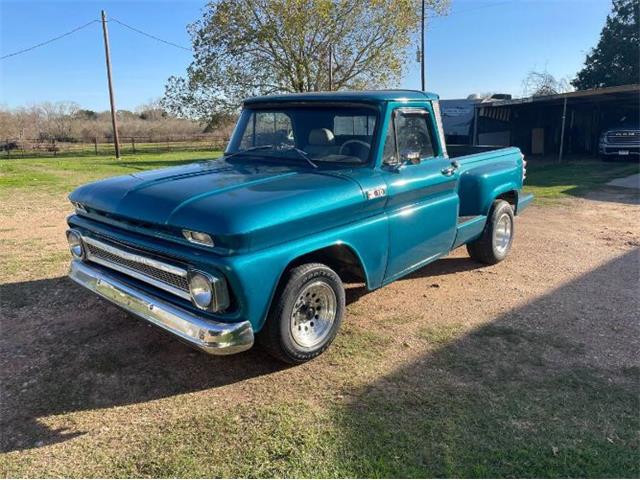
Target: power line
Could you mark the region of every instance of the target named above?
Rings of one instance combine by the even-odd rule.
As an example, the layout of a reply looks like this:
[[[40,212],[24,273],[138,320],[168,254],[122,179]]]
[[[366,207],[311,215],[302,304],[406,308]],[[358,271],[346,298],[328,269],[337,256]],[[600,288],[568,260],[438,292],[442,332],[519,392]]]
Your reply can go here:
[[[0,61],[11,57],[19,55],[49,44],[73,34],[95,23],[99,23],[99,20],[93,20],[89,22],[60,35],[35,45],[0,57]],[[113,17],[110,17],[111,20],[137,33],[165,44],[179,49],[191,52],[192,49],[163,39],[127,24]],[[426,16],[431,19],[446,18],[458,14],[501,5],[511,3],[511,0],[507,0],[458,11],[444,17],[436,15]]]
[[[110,17],[110,20],[122,25],[122,26],[140,34],[146,36],[155,40],[174,47],[187,51],[191,52],[193,49],[176,44],[160,38],[151,34],[145,32],[129,25],[113,17]]]
[[[0,60],[2,60],[28,52],[61,39],[85,28],[95,23],[99,23],[99,20],[93,20],[78,27],[77,27],[70,31],[48,40],[24,49],[19,51],[14,52],[0,57]]]

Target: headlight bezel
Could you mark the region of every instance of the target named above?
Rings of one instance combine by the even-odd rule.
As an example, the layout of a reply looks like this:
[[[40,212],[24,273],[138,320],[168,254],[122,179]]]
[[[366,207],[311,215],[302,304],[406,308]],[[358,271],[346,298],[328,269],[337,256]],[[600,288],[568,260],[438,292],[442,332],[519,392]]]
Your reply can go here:
[[[202,310],[210,310],[214,302],[214,296],[213,281],[212,277],[204,272],[192,270],[189,273],[188,279],[189,291],[193,305]],[[195,286],[194,283],[198,283]]]
[[[224,279],[203,271],[195,269],[191,269],[188,273],[189,292],[191,297],[192,304],[197,308],[204,311],[217,312],[223,311],[229,306],[230,302],[228,288]],[[191,285],[194,279],[204,279],[209,290],[210,297],[206,303],[201,300],[197,300],[198,293],[194,293],[195,288]]]
[[[66,233],[67,240],[69,245],[69,249],[73,258],[81,260],[84,260],[86,255],[86,249],[83,242],[81,233],[77,230],[73,229],[69,229]]]

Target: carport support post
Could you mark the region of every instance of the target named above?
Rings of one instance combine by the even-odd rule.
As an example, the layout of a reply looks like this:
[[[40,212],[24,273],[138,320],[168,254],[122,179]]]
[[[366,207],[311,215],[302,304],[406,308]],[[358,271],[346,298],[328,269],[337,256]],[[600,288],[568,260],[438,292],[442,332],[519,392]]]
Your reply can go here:
[[[561,134],[558,161],[560,163],[562,162],[564,145],[565,128],[566,120],[567,98],[565,96],[563,104],[563,108],[561,128]]]
[[[479,109],[478,105],[474,105],[474,113],[473,132],[472,145],[476,146],[477,145],[478,145],[477,139],[478,133],[478,127],[479,113],[478,109]]]

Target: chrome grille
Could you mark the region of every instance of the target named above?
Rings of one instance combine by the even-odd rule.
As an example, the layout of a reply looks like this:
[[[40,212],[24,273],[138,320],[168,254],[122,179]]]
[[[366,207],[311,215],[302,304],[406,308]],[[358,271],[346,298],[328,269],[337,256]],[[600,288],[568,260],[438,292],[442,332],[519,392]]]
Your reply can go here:
[[[184,298],[190,299],[187,271],[179,267],[155,260],[88,237],[82,237],[86,248],[87,260],[94,262],[121,272]]]
[[[614,144],[639,143],[640,141],[640,132],[628,131],[630,132],[616,132],[607,134],[607,141]]]

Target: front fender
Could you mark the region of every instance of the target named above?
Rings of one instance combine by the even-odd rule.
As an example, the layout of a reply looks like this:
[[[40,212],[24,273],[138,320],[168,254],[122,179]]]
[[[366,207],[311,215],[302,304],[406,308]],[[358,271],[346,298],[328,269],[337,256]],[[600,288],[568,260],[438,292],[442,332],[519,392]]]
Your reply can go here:
[[[367,289],[375,289],[381,285],[387,261],[388,245],[387,219],[384,214],[369,218],[361,222],[322,232],[292,242],[288,242],[274,247],[225,259],[228,266],[227,274],[230,278],[230,283],[234,289],[234,294],[239,300],[243,317],[251,322],[254,330],[258,331],[262,328],[278,286],[287,266],[297,259],[321,249],[337,245],[345,245],[353,251],[361,263],[365,274]]]

